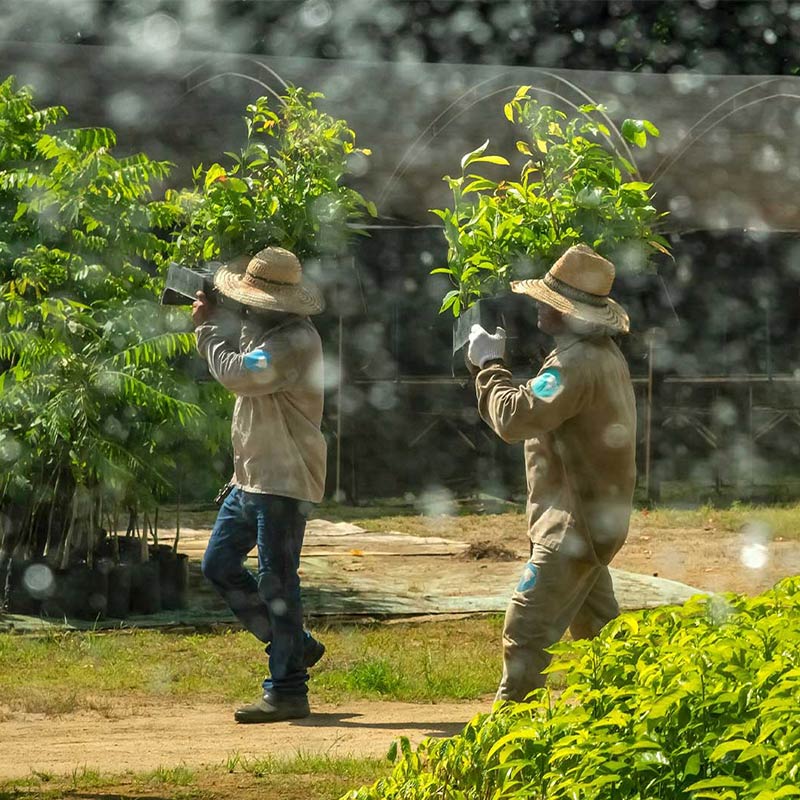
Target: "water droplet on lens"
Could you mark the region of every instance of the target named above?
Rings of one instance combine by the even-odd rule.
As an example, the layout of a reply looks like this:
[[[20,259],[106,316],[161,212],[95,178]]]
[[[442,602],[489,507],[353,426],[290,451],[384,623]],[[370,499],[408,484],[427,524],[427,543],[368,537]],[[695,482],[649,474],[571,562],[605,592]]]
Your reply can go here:
[[[287,611],[287,604],[282,598],[278,598],[270,602],[270,608],[272,612],[275,616],[284,616]]]
[[[751,569],[762,569],[767,563],[769,559],[769,554],[768,547],[762,543],[753,542],[743,545],[740,557],[743,565]]]
[[[23,584],[28,594],[35,598],[45,598],[51,596],[54,586],[54,577],[51,569],[46,564],[32,564],[26,570],[23,577]]]

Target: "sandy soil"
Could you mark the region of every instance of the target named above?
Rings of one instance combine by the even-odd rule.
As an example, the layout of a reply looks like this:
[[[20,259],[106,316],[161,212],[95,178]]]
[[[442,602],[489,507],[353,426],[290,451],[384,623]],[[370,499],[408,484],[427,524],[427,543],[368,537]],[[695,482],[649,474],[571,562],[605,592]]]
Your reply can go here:
[[[23,777],[34,771],[67,774],[84,767],[105,773],[142,772],[161,767],[219,765],[235,754],[245,758],[290,757],[300,752],[336,755],[382,756],[396,737],[408,736],[414,743],[429,735],[453,735],[477,712],[489,710],[491,697],[480,702],[421,705],[389,702],[356,702],[342,707],[318,706],[309,720],[264,726],[235,725],[230,706],[213,704],[137,704],[115,697],[107,714],[79,713],[58,718],[19,714],[3,716],[0,701],[0,779]],[[742,557],[746,543],[739,534],[703,529],[661,529],[636,526],[613,565],[618,568],[680,581],[704,590],[759,593],[783,577],[800,573],[800,541],[775,541],[770,545],[768,562],[758,569],[746,566]],[[488,560],[526,556],[524,525],[518,516],[503,515],[495,519],[496,524],[440,526],[430,533],[479,544],[473,557],[483,548]]]
[[[241,725],[234,722],[231,706],[220,704],[153,704],[131,706],[124,698],[115,698],[110,716],[83,712],[56,718],[40,715],[15,713],[13,718],[0,723],[2,754],[0,761],[0,780],[24,777],[35,771],[61,775],[85,768],[107,774],[151,772],[161,766],[219,767],[236,754],[246,759],[290,758],[300,753],[335,756],[383,757],[396,737],[407,736],[414,744],[427,736],[455,735],[477,712],[489,710],[492,698],[470,703],[415,704],[391,702],[354,702],[341,707],[320,705],[313,708],[311,717],[304,720],[263,725]]]
[[[800,574],[800,541],[775,539],[770,545],[767,562],[760,568],[746,566],[745,560],[747,542],[740,534],[716,531],[712,529],[653,529],[646,527],[633,528],[625,545],[612,565],[625,570],[676,580],[707,591],[728,591],[755,595],[768,589],[784,577]]]
[[[747,541],[742,534],[717,529],[711,519],[703,528],[670,528],[652,527],[637,521],[632,525],[626,544],[614,560],[612,566],[622,570],[675,580],[705,591],[757,594],[770,588],[784,577],[800,574],[800,539],[783,539],[778,537],[770,542],[766,563],[758,568],[745,566]],[[485,517],[441,518],[409,531],[419,535],[426,530],[434,535],[470,542],[475,551],[488,550],[490,559],[503,551],[521,559],[527,557],[528,547],[524,517],[517,514],[501,514],[494,517]]]

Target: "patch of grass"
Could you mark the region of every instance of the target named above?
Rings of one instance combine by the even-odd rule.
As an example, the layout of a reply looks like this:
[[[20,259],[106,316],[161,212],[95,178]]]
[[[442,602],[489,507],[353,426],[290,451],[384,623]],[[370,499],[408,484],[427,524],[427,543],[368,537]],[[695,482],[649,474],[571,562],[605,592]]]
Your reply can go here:
[[[105,715],[123,713],[118,698],[122,696],[138,703],[188,697],[210,701],[235,702],[251,700],[267,669],[262,645],[246,632],[180,634],[140,630],[102,633],[62,632],[33,636],[0,634],[0,694],[9,710],[59,715],[81,710],[94,710]],[[311,699],[337,703],[359,698],[428,701],[451,699],[476,699],[494,691],[501,675],[501,615],[422,623],[344,625],[315,630],[327,646],[327,655],[312,672]]]
[[[375,509],[352,509],[353,514],[341,513],[348,521],[372,531],[398,531],[420,536],[436,536],[474,543],[488,538],[495,542],[501,536],[505,545],[518,549],[527,547],[527,521],[522,509],[495,513],[464,513],[430,516],[412,512],[398,514],[396,509],[379,506]],[[634,510],[631,524],[633,528],[651,527],[666,529],[670,528],[701,529],[711,531],[737,532],[752,524],[763,524],[772,536],[793,539],[800,538],[800,504],[764,505],[734,502],[724,505],[704,504],[692,507],[676,507],[662,506]],[[330,509],[335,513],[319,515],[332,519],[336,517],[335,509]]]
[[[50,798],[62,798],[67,794],[80,793],[84,794],[100,790],[118,783],[119,778],[114,776],[103,776],[98,772],[84,767],[76,767],[69,775],[59,775],[33,770],[30,776],[0,783],[0,800],[50,800]]]
[[[84,765],[83,767],[74,769],[71,775],[71,788],[75,791],[97,788],[103,786],[108,780],[102,778],[99,772],[89,769]]]
[[[415,625],[361,626],[348,629],[341,637],[326,638],[330,656],[312,682],[314,694],[335,702],[340,698],[379,698],[406,701],[433,701],[445,699],[467,700],[480,698],[495,691],[501,672],[501,643],[502,619],[499,614],[488,617]]]
[[[154,771],[146,774],[141,778],[144,782],[172,786],[187,786],[192,784],[196,778],[196,772],[183,765],[169,768],[161,766]]]
[[[13,709],[26,713],[41,714],[48,716],[59,716],[71,713],[77,710],[94,711],[108,718],[113,718],[116,712],[112,703],[106,698],[100,698],[86,691],[76,690],[61,692],[45,687],[33,687],[22,696],[13,698],[10,702],[11,709],[0,716],[0,720],[13,717]]]
[[[671,528],[698,528],[713,531],[737,532],[753,525],[762,526],[771,536],[792,539],[800,538],[800,504],[779,505],[773,506],[744,504],[735,502],[725,507],[717,507],[708,504],[693,508],[682,509],[678,508],[657,507],[651,510],[639,510],[634,515],[634,523],[640,527]]]
[[[233,753],[221,767],[191,770],[184,766],[164,767],[151,773],[115,775],[77,769],[73,774],[58,777],[35,774],[28,778],[0,783],[0,800],[59,800],[67,796],[79,796],[88,800],[117,800],[122,797],[152,797],[154,790],[160,800],[196,800],[235,797],[239,800],[262,800],[266,797],[275,797],[284,800],[335,800],[356,785],[373,783],[390,772],[392,766],[387,759],[344,757],[299,753],[291,758],[243,759]]]
[[[372,658],[355,663],[350,670],[345,673],[347,684],[352,691],[370,696],[376,694],[386,696],[392,696],[401,686],[401,678],[392,668],[388,661],[383,658]]]
[[[387,759],[346,757],[334,757],[327,755],[300,752],[290,759],[282,759],[269,756],[263,759],[241,760],[241,770],[256,777],[264,777],[270,775],[335,775],[340,778],[355,781],[359,781],[363,775],[373,775],[387,770],[389,763]]]

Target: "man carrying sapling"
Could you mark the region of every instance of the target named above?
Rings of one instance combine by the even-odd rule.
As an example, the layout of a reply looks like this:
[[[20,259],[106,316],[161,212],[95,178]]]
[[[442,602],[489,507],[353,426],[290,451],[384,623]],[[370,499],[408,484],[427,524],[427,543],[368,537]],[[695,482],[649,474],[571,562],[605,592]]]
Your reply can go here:
[[[504,669],[496,700],[520,701],[545,683],[544,671],[551,658],[544,650],[557,642],[569,627],[573,638],[592,638],[619,613],[608,566],[627,538],[635,480],[636,406],[630,375],[623,355],[611,337],[629,330],[628,314],[609,296],[615,274],[614,265],[583,244],[569,248],[541,280],[513,281],[511,290],[531,296],[536,302],[539,330],[553,337],[556,343],[537,376],[526,385],[516,387],[504,362],[505,332],[500,327],[491,335],[478,324],[472,327],[467,355],[474,368],[479,411],[483,420],[507,443],[524,441],[528,494],[527,515],[532,551],[506,613],[503,635]]]
[[[239,303],[245,312],[234,342],[226,333],[222,314],[201,291],[192,308],[198,348],[214,378],[237,396],[232,421],[234,465],[232,488],[221,507],[201,565],[204,574],[248,630],[267,646],[270,676],[263,683],[262,698],[236,711],[235,720],[244,723],[259,723],[306,717],[310,713],[307,695],[308,668],[321,659],[325,647],[304,631],[298,567],[309,506],[323,498],[326,468],[326,444],[320,429],[323,406],[323,360],[320,336],[308,317],[325,309],[320,290],[304,281],[299,261],[290,251],[270,246],[251,257],[244,256],[220,267],[214,278],[215,291]],[[253,546],[258,552],[258,577],[242,565]]]

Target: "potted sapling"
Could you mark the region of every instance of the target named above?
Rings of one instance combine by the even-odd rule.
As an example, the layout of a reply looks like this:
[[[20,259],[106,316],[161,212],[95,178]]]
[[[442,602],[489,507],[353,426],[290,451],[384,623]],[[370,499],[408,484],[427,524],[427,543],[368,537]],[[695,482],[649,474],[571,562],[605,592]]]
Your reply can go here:
[[[613,134],[604,107],[594,104],[578,106],[572,116],[532,98],[530,86],[522,86],[504,108],[505,116],[518,130],[516,161],[521,163],[514,173],[497,180],[479,172],[486,164],[512,168],[509,158],[488,152],[489,140],[461,159],[461,175],[444,177],[453,195],[452,207],[431,210],[441,219],[448,246],[447,263],[431,271],[449,276],[452,287],[443,298],[440,310],[454,315],[454,352],[465,345],[472,324],[479,322],[492,331],[498,323],[507,328],[511,363],[528,362],[537,340],[531,299],[510,293],[511,281],[541,277],[569,246],[583,242],[614,263],[620,273],[652,270],[652,255],[668,252],[668,243],[657,231],[662,216],[651,200],[652,184],[642,181],[632,160],[630,145],[645,147],[649,137],[659,136],[659,130],[648,120],[627,119]]]

